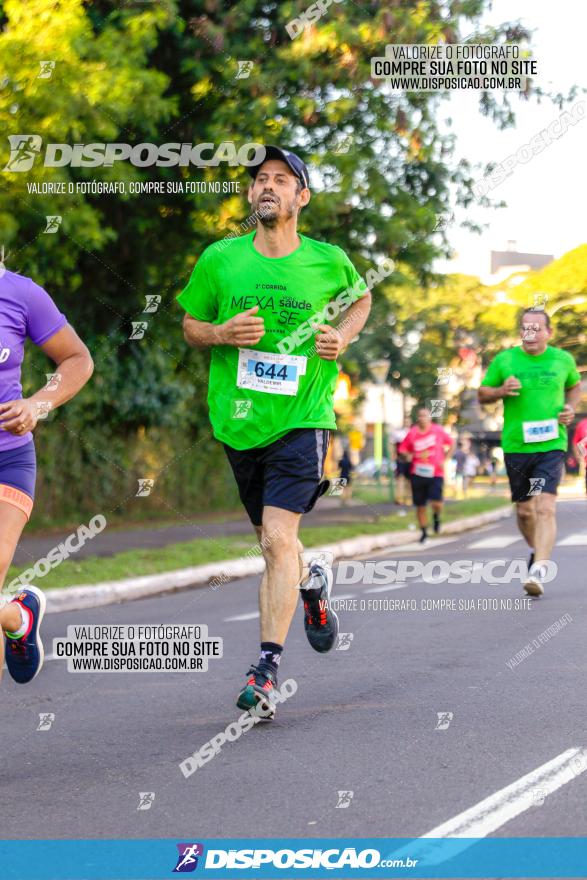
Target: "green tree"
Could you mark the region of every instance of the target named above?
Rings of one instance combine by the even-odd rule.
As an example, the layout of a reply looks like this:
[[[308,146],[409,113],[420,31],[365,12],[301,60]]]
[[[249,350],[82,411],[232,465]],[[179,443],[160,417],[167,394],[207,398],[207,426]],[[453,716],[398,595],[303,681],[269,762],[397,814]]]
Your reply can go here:
[[[282,3],[253,0],[168,0],[154,4],[39,0],[0,0],[0,63],[3,73],[0,95],[0,122],[4,135],[37,134],[47,143],[222,143],[279,142],[296,148],[313,167],[314,196],[301,219],[302,232],[343,246],[362,272],[388,255],[401,267],[376,296],[384,322],[396,305],[389,284],[431,284],[433,258],[449,253],[443,233],[435,232],[438,215],[450,210],[451,198],[464,205],[471,201],[474,170],[457,156],[454,137],[439,125],[442,97],[428,93],[390,93],[370,77],[370,58],[382,54],[386,43],[455,42],[476,28],[489,0],[462,0],[445,4],[402,0],[332,5],[319,23],[291,41],[285,25],[307,7],[305,0]],[[174,464],[179,483],[195,486],[192,498],[173,488],[192,507],[196,496],[207,505],[215,491],[199,491],[218,469],[205,464],[222,458],[210,441],[205,407],[207,355],[185,349],[175,299],[204,246],[230,232],[247,216],[246,175],[241,167],[137,167],[121,161],[110,167],[43,167],[38,158],[30,172],[4,170],[0,179],[0,239],[7,251],[7,267],[33,277],[51,292],[96,354],[97,376],[80,398],[55,416],[60,428],[59,442],[80,459],[80,474],[92,435],[93,469],[114,467],[102,447],[115,454],[121,471],[128,474],[158,429],[175,432],[169,447],[177,455],[178,438],[183,444],[185,470]],[[133,182],[240,181],[241,194],[166,192],[162,195],[31,194],[29,183],[75,183],[93,180]],[[480,97],[480,110],[501,126],[514,123],[509,98]],[[475,37],[476,42],[499,40],[524,41],[528,34],[516,24],[507,24]],[[27,388],[38,385],[47,367],[41,357],[28,361]],[[57,234],[44,234],[46,215],[63,217]],[[142,339],[130,339],[132,323],[146,319],[148,326]],[[157,313],[144,315],[146,295],[162,297]],[[187,450],[196,445],[202,470],[195,475]],[[50,78],[38,77],[41,61],[55,61]],[[253,62],[249,77],[238,77],[238,60]],[[448,337],[439,325],[436,331],[448,347]]]

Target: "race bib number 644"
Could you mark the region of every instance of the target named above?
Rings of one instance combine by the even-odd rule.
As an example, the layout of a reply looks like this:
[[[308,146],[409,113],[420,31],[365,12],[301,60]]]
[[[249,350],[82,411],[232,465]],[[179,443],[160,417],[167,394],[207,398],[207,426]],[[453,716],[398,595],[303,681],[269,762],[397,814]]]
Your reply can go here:
[[[246,349],[239,349],[237,387],[269,393],[293,396],[297,394],[299,383],[299,377],[306,373],[307,358],[303,356],[297,356]]]

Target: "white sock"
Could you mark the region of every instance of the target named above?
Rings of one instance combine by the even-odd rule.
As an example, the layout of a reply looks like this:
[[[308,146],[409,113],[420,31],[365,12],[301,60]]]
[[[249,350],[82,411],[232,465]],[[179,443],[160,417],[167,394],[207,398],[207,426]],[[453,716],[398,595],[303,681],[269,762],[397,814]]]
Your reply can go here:
[[[29,627],[30,623],[30,613],[21,603],[16,603],[21,613],[21,627],[17,631],[13,632],[7,633],[10,637],[15,638],[20,638],[25,635]]]

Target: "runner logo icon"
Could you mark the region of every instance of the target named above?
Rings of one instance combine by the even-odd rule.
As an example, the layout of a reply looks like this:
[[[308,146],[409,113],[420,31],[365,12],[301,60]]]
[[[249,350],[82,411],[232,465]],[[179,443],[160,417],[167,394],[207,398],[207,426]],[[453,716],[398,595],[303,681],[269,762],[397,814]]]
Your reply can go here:
[[[338,801],[335,808],[347,808],[349,807],[354,796],[354,791],[350,790],[345,790],[341,791],[338,791]]]
[[[251,414],[252,400],[244,399],[232,400],[232,419],[242,419],[246,418]]]
[[[55,719],[55,713],[39,713],[39,723],[36,731],[43,731],[50,730],[53,722]]]
[[[335,650],[345,651],[350,649],[352,640],[354,639],[354,633],[350,632],[346,633],[339,632],[337,645]]]
[[[172,872],[181,873],[193,872],[196,868],[198,864],[198,858],[203,855],[204,848],[201,843],[178,843],[177,848],[179,852],[177,863]]]
[[[443,416],[448,402],[444,399],[430,399],[430,414],[432,418],[437,418]]]
[[[19,134],[8,136],[10,148],[10,157],[3,171],[19,172],[28,171],[31,169],[36,158],[39,154],[42,146],[42,138],[38,135]]]
[[[438,720],[436,725],[435,730],[447,730],[454,716],[453,712],[437,712],[437,716]]]
[[[546,481],[545,478],[537,477],[538,478],[529,477],[530,484],[530,488],[528,492],[528,496],[537,495],[541,494],[544,487]]]
[[[155,798],[155,792],[139,792],[139,804],[136,810],[143,811],[150,810],[154,802]]]

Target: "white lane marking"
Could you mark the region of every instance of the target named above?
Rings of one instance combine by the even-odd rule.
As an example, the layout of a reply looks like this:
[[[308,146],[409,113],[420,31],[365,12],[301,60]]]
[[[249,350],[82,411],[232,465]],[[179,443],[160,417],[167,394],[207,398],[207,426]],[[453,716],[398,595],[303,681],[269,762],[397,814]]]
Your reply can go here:
[[[406,587],[408,585],[405,583],[398,583],[389,585],[370,588],[364,591],[367,593],[377,593],[401,589]]]
[[[260,617],[259,611],[257,611],[229,617],[224,619],[223,622],[236,622],[250,620],[258,618]]]
[[[460,535],[456,537],[448,537],[444,538],[430,537],[427,539],[426,543],[422,544],[418,541],[405,545],[397,546],[393,546],[364,554],[360,554],[352,558],[361,559],[375,559],[384,556],[391,560],[404,553],[414,551],[431,550],[435,548],[446,544],[453,543],[461,539]]]
[[[582,546],[587,545],[587,533],[573,533],[558,542],[558,546]]]
[[[237,622],[251,620],[259,618],[260,614],[258,611],[232,616],[224,619],[223,622]],[[346,600],[344,599],[354,598],[355,594],[333,594],[331,597],[331,601]]]
[[[571,748],[470,808],[425,834],[422,838],[457,837],[485,837],[533,805],[532,792],[538,788],[544,796],[551,794],[587,770],[587,749],[575,747]]]
[[[440,537],[433,535],[429,535],[426,544],[422,545],[418,542],[416,542],[416,546],[422,546],[430,548],[456,542],[463,539],[461,535],[457,535],[453,537]]]
[[[504,548],[523,539],[519,535],[513,536],[499,535],[486,538],[468,545],[467,544],[468,549],[489,549]]]
[[[494,794],[423,835],[409,847],[409,851],[429,865],[439,864],[472,846],[477,839],[487,836],[580,775],[587,769],[587,749],[574,746]],[[443,847],[441,839],[462,839],[462,843],[447,850]],[[408,853],[408,846],[391,853],[390,857],[396,858]]]
[[[411,544],[404,544],[400,547],[391,547],[387,550],[381,551],[386,554],[388,559],[392,559],[398,556],[402,553],[412,552],[414,549],[420,552],[428,550],[434,550],[435,547],[441,547],[445,544],[454,544],[459,538],[432,538],[428,537],[423,545],[419,541],[415,541]]]

